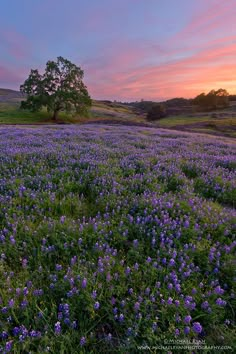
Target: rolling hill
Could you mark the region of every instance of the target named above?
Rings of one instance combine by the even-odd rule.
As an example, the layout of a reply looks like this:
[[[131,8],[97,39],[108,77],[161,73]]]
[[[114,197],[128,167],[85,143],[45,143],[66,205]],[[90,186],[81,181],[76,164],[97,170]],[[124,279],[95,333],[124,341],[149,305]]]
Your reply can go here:
[[[234,102],[232,102],[229,108],[223,111],[192,113],[184,111],[177,114],[172,113],[165,118],[151,123],[146,121],[146,114],[144,110],[140,109],[139,105],[108,101],[109,100],[93,100],[90,112],[89,117],[73,116],[69,115],[64,112],[60,112],[60,120],[56,123],[100,123],[111,124],[134,125],[172,129],[177,130],[228,136],[229,137],[236,137],[236,116]],[[20,101],[24,99],[24,95],[18,91],[8,89],[0,88],[0,124],[51,124],[53,123],[47,111],[45,110],[36,113],[20,110],[19,105]]]

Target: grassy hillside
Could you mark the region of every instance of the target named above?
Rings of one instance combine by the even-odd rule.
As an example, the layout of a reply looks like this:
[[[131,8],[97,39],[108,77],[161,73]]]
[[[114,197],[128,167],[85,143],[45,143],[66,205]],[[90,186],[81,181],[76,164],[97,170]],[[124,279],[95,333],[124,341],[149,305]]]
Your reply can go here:
[[[22,99],[24,96],[21,92],[9,89],[0,88],[0,102],[10,103],[14,105],[15,103],[19,103]]]
[[[206,133],[218,135],[225,135],[231,137],[236,137],[236,113],[233,105],[225,111],[202,113],[190,114],[186,113],[181,115],[172,116],[150,123],[146,121],[144,113],[133,106],[109,101],[99,101],[93,100],[93,102],[89,117],[74,116],[66,114],[62,112],[59,117],[59,123],[103,123],[126,124],[130,125],[135,124],[142,124],[151,125],[157,127],[186,131]],[[21,93],[13,90],[0,89],[0,124],[49,124],[53,123],[50,116],[46,110],[36,113],[19,110],[19,103],[22,99]]]
[[[145,122],[144,116],[140,115],[135,112],[134,108],[119,104],[110,104],[103,101],[98,101],[94,100],[92,106],[89,117],[74,116],[61,112],[59,116],[59,122],[72,123],[81,123],[89,121],[104,121],[111,120],[123,122]],[[17,97],[13,103],[13,96],[11,99],[12,101],[0,101],[0,124],[28,124],[41,123],[43,124],[48,123],[52,123],[49,113],[45,110],[35,113],[27,111],[21,110],[19,107],[19,102],[20,101],[16,102]]]

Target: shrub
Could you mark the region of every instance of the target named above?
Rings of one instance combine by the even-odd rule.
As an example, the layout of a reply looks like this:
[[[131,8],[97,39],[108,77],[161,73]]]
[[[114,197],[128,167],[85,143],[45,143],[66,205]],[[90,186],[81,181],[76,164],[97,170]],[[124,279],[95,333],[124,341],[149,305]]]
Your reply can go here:
[[[147,116],[147,120],[152,121],[158,120],[162,118],[166,117],[166,110],[165,106],[161,105],[162,104],[158,104],[156,105],[155,105],[148,111]]]

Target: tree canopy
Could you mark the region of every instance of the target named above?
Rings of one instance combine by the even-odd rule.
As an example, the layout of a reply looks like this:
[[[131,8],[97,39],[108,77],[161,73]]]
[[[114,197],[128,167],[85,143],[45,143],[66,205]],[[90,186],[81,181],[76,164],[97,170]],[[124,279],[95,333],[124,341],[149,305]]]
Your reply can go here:
[[[162,118],[166,117],[166,109],[164,105],[160,104],[154,104],[150,109],[147,114],[147,120],[152,121],[158,120]]]
[[[84,75],[84,73],[82,69],[61,56],[55,61],[48,61],[43,76],[36,70],[31,70],[29,77],[25,80],[24,84],[20,86],[20,91],[28,96],[26,100],[21,102],[21,108],[33,111],[38,111],[45,107],[47,108],[48,112],[52,113],[52,119],[57,120],[59,111],[74,112],[81,114],[86,114],[89,106],[91,106],[91,99],[88,93],[87,87],[85,85],[82,80]]]
[[[192,102],[197,105],[201,107],[200,108],[209,110],[214,109],[227,107],[229,104],[229,96],[228,92],[224,89],[221,88],[217,90],[211,90],[208,94],[202,93],[194,98]]]

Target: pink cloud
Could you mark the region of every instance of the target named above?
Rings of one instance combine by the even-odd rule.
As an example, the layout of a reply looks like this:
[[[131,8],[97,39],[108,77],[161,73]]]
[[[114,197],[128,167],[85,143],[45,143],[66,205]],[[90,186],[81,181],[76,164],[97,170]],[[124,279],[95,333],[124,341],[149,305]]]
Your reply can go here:
[[[196,13],[182,30],[163,44],[155,43],[129,43],[121,42],[104,52],[99,64],[91,61],[87,71],[88,75],[87,82],[93,96],[100,98],[109,98],[116,97],[124,100],[145,98],[155,100],[161,97],[168,97],[179,96],[192,97],[201,92],[220,87],[227,88],[231,93],[236,93],[236,71],[235,67],[236,49],[236,24],[235,19],[236,11],[235,0],[225,2],[218,0],[199,0]]]
[[[1,29],[0,41],[4,51],[6,53],[15,59],[19,60],[27,58],[29,56],[30,48],[30,44],[26,37],[12,29],[7,30],[3,29]]]
[[[209,90],[213,88],[223,87],[231,91],[235,92],[236,88],[236,72],[235,67],[236,47],[236,43],[232,43],[234,36],[229,36],[224,39],[215,40],[212,47],[202,49],[191,55],[177,59],[171,56],[169,60],[154,65],[138,66],[140,57],[139,50],[127,49],[125,53],[116,53],[116,56],[110,57],[110,60],[103,69],[96,70],[96,66],[93,67],[94,71],[91,77],[89,71],[88,85],[93,96],[100,98],[116,97],[125,100],[135,98],[157,99],[161,97],[167,97],[179,96],[192,97],[203,91]],[[141,50],[141,58],[145,58],[144,57]]]
[[[11,69],[5,66],[1,65],[0,66],[0,84],[3,83],[7,83],[14,84],[22,81],[22,77],[24,77],[24,73],[21,71],[22,72],[16,71],[17,70],[11,68]]]
[[[231,32],[236,29],[236,24],[235,20],[236,12],[236,6],[235,0],[221,1],[223,0],[199,0],[197,4],[199,9],[196,13],[191,19],[187,26],[184,27],[181,31],[171,38],[171,42],[172,44],[178,41],[187,41],[192,40],[197,38],[202,41],[209,39],[209,35],[218,31],[224,32],[230,30]]]

